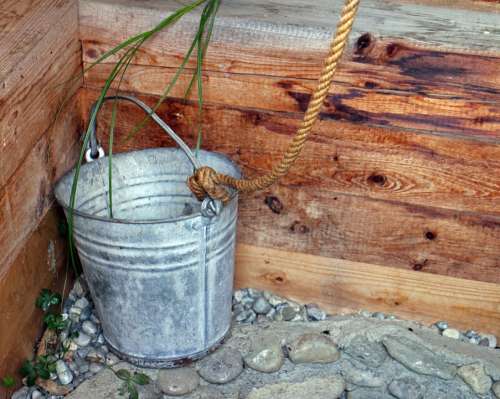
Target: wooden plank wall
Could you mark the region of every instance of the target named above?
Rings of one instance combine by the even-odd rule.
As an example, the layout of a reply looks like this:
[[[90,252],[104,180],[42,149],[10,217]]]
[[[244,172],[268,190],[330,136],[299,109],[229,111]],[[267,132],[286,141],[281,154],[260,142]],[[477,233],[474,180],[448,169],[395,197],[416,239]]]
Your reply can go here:
[[[22,360],[32,355],[34,342],[41,329],[41,314],[35,309],[34,302],[40,290],[47,287],[59,287],[64,278],[65,246],[57,227],[62,217],[53,207],[52,185],[74,161],[80,123],[79,102],[76,93],[81,84],[81,78],[73,79],[81,70],[81,48],[78,39],[78,3],[73,0],[4,0],[1,5],[0,18],[0,244],[0,377],[8,373],[14,374]],[[56,112],[62,107],[60,117],[55,120]]]
[[[357,309],[361,306],[427,320],[445,317],[464,327],[478,324],[500,334],[500,259],[500,37],[495,34],[500,5],[463,1],[454,3],[421,1],[363,0],[352,38],[315,131],[296,167],[279,184],[266,191],[246,196],[241,200],[237,278],[237,285],[271,288],[302,300],[314,300],[334,311]],[[228,154],[249,177],[263,174],[277,161],[299,124],[318,75],[341,1],[317,1],[305,7],[302,0],[233,0],[223,4],[205,64],[204,148]],[[127,0],[80,0],[80,30],[85,66],[129,35],[150,28],[175,6],[173,1],[149,1],[143,5]],[[175,71],[194,33],[191,16],[145,45],[131,65],[121,87],[153,105]],[[196,104],[182,99],[188,78],[185,74],[158,113],[192,145],[194,140]],[[152,123],[133,142],[122,139],[142,116],[132,105],[120,106],[116,149],[120,151],[173,144]],[[86,73],[81,108],[87,113],[112,65],[104,63]],[[101,117],[99,134],[105,142],[110,112],[108,107]]]

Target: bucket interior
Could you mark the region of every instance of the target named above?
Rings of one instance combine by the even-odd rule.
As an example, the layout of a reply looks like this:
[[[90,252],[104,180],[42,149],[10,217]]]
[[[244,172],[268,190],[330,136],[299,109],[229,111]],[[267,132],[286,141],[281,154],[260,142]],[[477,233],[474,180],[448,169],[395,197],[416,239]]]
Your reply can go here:
[[[183,152],[176,148],[160,148],[117,154],[113,156],[112,181],[113,219],[136,221],[168,220],[199,213],[201,204],[192,194],[186,184],[186,180],[193,173],[193,167]],[[81,166],[78,184],[75,209],[78,214],[101,218],[109,218],[109,189],[108,156]],[[209,166],[222,173],[236,177],[240,177],[239,169],[225,156],[211,152],[201,151],[197,154],[201,164]],[[55,193],[56,197],[63,207],[69,207],[74,169],[57,182]]]

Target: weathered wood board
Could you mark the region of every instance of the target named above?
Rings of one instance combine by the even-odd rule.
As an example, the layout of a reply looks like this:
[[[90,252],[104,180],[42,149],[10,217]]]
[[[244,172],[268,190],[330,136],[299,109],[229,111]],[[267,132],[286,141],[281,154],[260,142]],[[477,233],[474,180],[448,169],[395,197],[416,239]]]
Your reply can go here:
[[[0,261],[0,377],[17,372],[21,361],[32,356],[35,339],[41,328],[41,313],[34,307],[35,299],[42,288],[52,287],[60,290],[62,281],[61,268],[65,263],[65,244],[57,229],[62,217],[53,210],[52,184],[73,165],[80,131],[80,104],[76,95],[82,81],[80,76],[82,62],[78,32],[78,5],[76,0],[8,0],[1,3],[0,15]],[[57,110],[62,110],[57,118]]]
[[[499,283],[500,201],[500,164],[494,160],[500,155],[500,147],[483,142],[358,126],[354,124],[323,121],[318,126],[301,159],[288,176],[270,190],[243,197],[240,206],[239,240],[243,243],[378,264],[445,275]],[[204,148],[225,153],[241,166],[247,176],[262,175],[278,160],[298,123],[297,117],[276,113],[208,105],[204,109]],[[166,134],[151,122],[134,140],[125,140],[129,132],[143,117],[142,111],[124,103],[119,108],[114,151],[118,151],[172,145]],[[159,109],[159,114],[190,144],[195,143],[192,122],[196,117],[196,106],[170,100]],[[99,118],[98,135],[106,148],[111,107],[105,107]],[[86,90],[81,102],[89,104],[97,98],[98,91]],[[157,98],[140,96],[147,103],[154,104]]]
[[[48,288],[61,293],[66,279],[66,290],[71,283],[71,274],[66,275],[66,250],[65,239],[58,230],[58,226],[62,219],[60,212],[50,209],[36,228],[28,238],[22,249],[13,260],[9,268],[3,272],[0,278],[0,317],[2,321],[0,325],[0,376],[14,375],[20,367],[21,361],[32,358],[34,346],[42,330],[42,311],[35,306],[35,301],[41,289]]]
[[[343,312],[348,313],[362,309],[373,311],[380,311],[410,319],[416,319],[429,323],[444,319],[457,328],[469,329],[473,326],[500,336],[500,290],[496,284],[425,274],[369,264],[302,254],[273,249],[266,249],[250,245],[239,245],[236,254],[237,264],[235,284],[238,288],[247,287],[258,287],[276,292],[301,302],[318,304],[333,313]]]

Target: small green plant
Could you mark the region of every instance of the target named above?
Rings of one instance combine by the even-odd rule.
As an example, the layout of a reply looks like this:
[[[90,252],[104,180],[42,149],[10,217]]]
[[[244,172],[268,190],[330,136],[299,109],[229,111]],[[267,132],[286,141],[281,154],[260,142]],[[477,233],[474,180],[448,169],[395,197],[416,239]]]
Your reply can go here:
[[[5,376],[1,379],[1,386],[7,389],[11,389],[12,388],[16,385],[16,381],[15,378],[9,375]]]
[[[60,294],[52,292],[51,290],[47,289],[42,289],[39,295],[36,300],[36,306],[41,309],[45,312],[47,312],[51,306],[60,304],[62,299]]]
[[[64,318],[61,314],[57,314],[49,313],[44,316],[43,320],[46,326],[49,330],[58,331],[64,330],[64,329],[68,327],[70,322],[68,319],[64,319]]]
[[[21,375],[26,378],[26,382],[28,386],[33,386],[35,383],[38,377],[46,380],[50,379],[50,375],[56,371],[56,367],[55,364],[57,359],[51,355],[46,355],[44,356],[39,356],[33,361],[26,360],[23,364],[20,370]]]
[[[124,396],[128,395],[128,399],[138,399],[139,397],[137,385],[142,386],[149,384],[151,380],[146,374],[134,372],[133,374],[125,369],[120,369],[116,371],[110,368],[119,379],[124,381],[119,390],[120,395]]]

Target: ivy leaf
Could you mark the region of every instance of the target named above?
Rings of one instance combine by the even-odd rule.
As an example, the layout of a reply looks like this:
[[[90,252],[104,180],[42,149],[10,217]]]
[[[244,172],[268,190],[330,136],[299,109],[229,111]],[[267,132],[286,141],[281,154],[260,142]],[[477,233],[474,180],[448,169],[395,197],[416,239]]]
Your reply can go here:
[[[61,314],[53,314],[49,313],[44,316],[43,320],[46,325],[48,329],[55,331],[59,331],[64,329],[68,326],[69,320],[64,318]]]
[[[140,385],[146,385],[150,383],[150,377],[143,373],[134,373],[134,376],[132,377],[132,381],[137,384]]]
[[[139,399],[139,396],[138,391],[135,385],[130,381],[129,380],[128,387],[129,399]]]
[[[42,289],[39,295],[36,300],[36,306],[43,310],[45,312],[53,305],[57,305],[61,303],[61,295],[57,293],[55,293],[48,289]]]
[[[16,382],[13,376],[8,375],[4,377],[3,377],[1,381],[1,385],[5,388],[9,389],[14,387]]]
[[[50,378],[50,373],[48,369],[44,367],[40,366],[41,367],[37,367],[37,373],[39,377],[45,380],[49,380]]]
[[[37,375],[37,373],[31,361],[26,360],[22,365],[19,371],[24,378],[25,376],[27,380],[26,382],[28,386],[33,386],[35,383]]]
[[[131,377],[132,377],[129,371],[125,369],[121,369],[117,371],[116,370],[115,374],[118,378],[124,381],[130,381]]]

